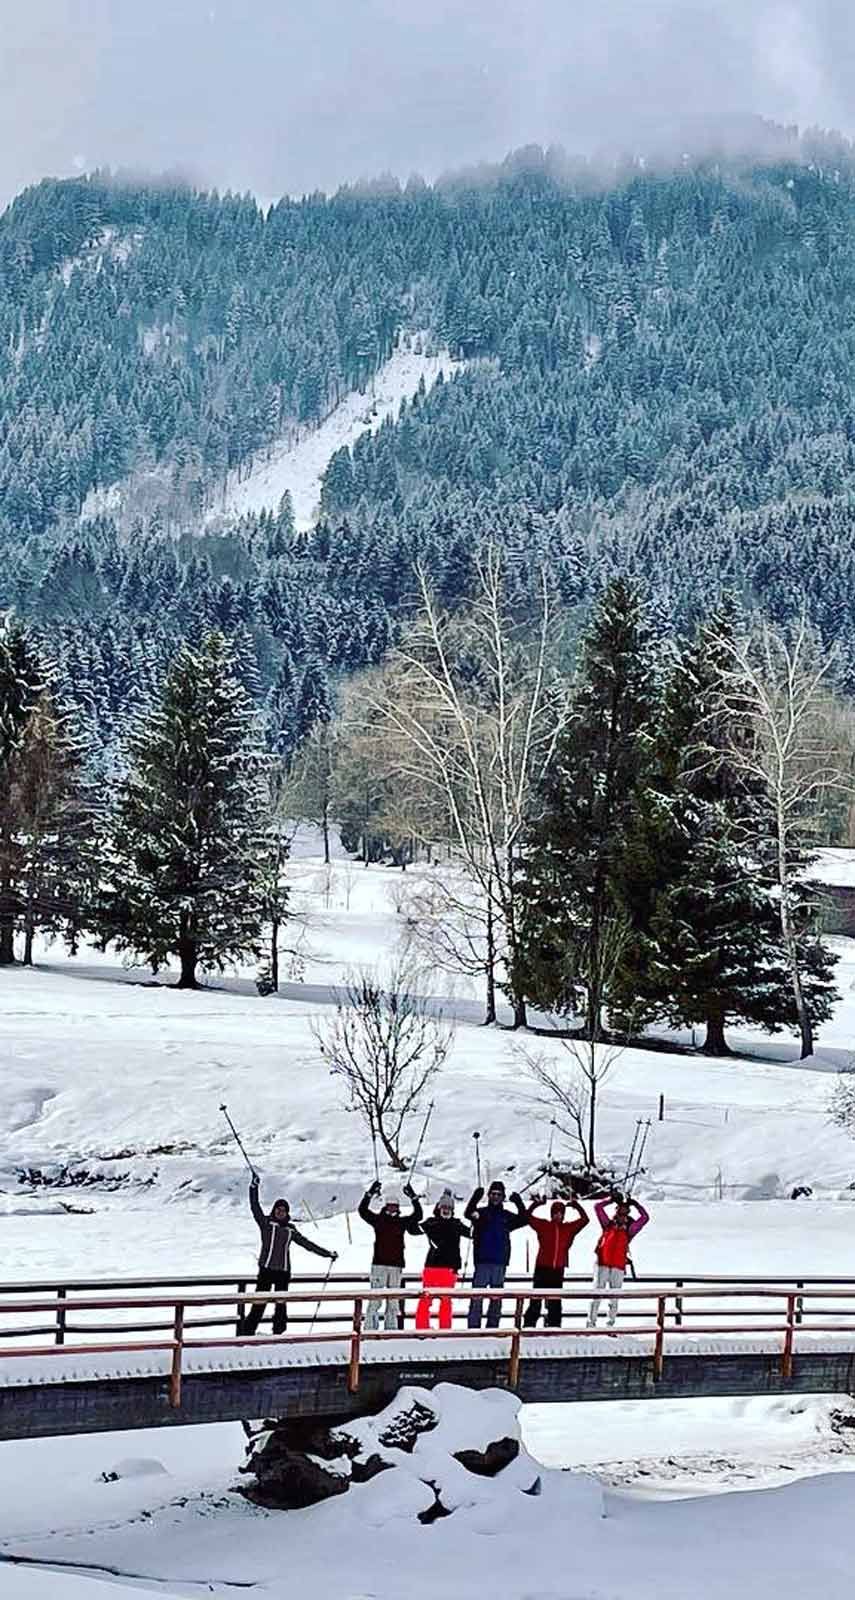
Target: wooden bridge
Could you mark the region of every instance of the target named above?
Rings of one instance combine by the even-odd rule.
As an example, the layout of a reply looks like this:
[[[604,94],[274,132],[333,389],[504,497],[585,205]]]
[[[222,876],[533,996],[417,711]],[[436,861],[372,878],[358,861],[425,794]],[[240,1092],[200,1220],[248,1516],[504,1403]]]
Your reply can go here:
[[[570,1278],[561,1294],[563,1323],[558,1329],[527,1328],[522,1316],[532,1288],[512,1277],[502,1292],[459,1287],[453,1292],[454,1320],[451,1330],[415,1331],[410,1320],[419,1280],[409,1278],[400,1292],[372,1294],[365,1279],[296,1277],[287,1296],[254,1296],[247,1278],[96,1281],[0,1285],[0,1439],[296,1415],[338,1420],[379,1409],[404,1382],[430,1387],[440,1382],[512,1389],[529,1403],[855,1391],[855,1279],[640,1278],[620,1293],[617,1329],[592,1331],[585,1325],[592,1289],[587,1279]],[[290,1327],[283,1335],[240,1336],[241,1317],[255,1298],[287,1301]],[[469,1300],[501,1298],[505,1317],[499,1329],[470,1330],[465,1324]],[[365,1328],[368,1298],[400,1302],[403,1327],[390,1333]]]

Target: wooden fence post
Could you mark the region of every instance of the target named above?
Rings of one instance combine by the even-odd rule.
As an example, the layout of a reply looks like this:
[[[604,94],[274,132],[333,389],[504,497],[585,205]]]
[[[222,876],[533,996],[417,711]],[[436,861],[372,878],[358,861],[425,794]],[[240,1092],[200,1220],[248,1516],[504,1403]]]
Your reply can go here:
[[[185,1305],[180,1302],[176,1304],[173,1331],[174,1346],[173,1347],[169,1394],[170,1405],[174,1410],[181,1407],[182,1358]]]
[[[363,1300],[360,1296],[354,1299],[354,1306],[347,1385],[349,1393],[355,1393],[359,1386],[359,1369],[361,1345],[361,1333],[363,1309]]]
[[[245,1304],[243,1300],[247,1287],[247,1280],[239,1280],[237,1286],[238,1296],[236,1316],[236,1336],[240,1337],[245,1314]]]
[[[790,1293],[787,1297],[787,1318],[782,1359],[782,1376],[787,1382],[792,1378],[793,1364],[793,1348],[795,1317],[795,1308],[796,1296]]]
[[[514,1390],[518,1387],[519,1375],[521,1335],[524,1303],[522,1298],[518,1298],[515,1305],[514,1322],[514,1328],[511,1338],[509,1369],[508,1381],[510,1389]]]
[[[55,1345],[62,1346],[65,1341],[67,1310],[66,1302],[67,1296],[67,1290],[64,1286],[56,1290],[56,1300],[63,1303],[57,1306],[56,1317]]]
[[[664,1364],[665,1304],[666,1306],[665,1296],[661,1295],[657,1299],[657,1310],[656,1333],[654,1352],[654,1381],[658,1382],[661,1378]]]

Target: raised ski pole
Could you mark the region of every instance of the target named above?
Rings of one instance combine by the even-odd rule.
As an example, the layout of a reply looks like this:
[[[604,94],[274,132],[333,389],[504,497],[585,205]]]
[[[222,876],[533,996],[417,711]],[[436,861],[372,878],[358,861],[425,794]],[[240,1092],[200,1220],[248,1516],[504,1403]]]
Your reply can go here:
[[[482,1188],[481,1175],[480,1146],[480,1138],[481,1136],[479,1131],[474,1131],[472,1136],[475,1143],[476,1187]]]
[[[373,1163],[375,1175],[375,1181],[380,1182],[379,1167],[377,1149],[377,1135],[373,1115],[370,1120],[370,1128],[372,1145]]]
[[[635,1162],[632,1172],[627,1174],[625,1188],[628,1196],[632,1186],[644,1169],[643,1160],[648,1140],[651,1130],[651,1120],[647,1119],[643,1125],[643,1131],[635,1157]]]
[[[426,1114],[419,1139],[411,1166],[408,1181],[408,1186],[412,1186],[413,1177],[415,1173],[415,1169],[422,1149],[425,1137],[434,1107],[434,1102],[431,1101]]]
[[[226,1103],[222,1103],[219,1108],[226,1120],[233,1136],[253,1177],[257,1177],[258,1173],[247,1153],[241,1138],[229,1114]]]
[[[641,1126],[641,1119],[637,1119],[635,1131],[627,1160],[623,1187],[625,1191],[629,1175],[634,1165],[636,1157],[636,1152],[640,1136]]]

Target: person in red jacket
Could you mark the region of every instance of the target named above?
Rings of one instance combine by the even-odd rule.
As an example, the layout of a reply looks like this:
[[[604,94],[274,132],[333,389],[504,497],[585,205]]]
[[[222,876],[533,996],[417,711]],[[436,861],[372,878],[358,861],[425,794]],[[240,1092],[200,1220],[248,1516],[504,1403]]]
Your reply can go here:
[[[614,1213],[610,1214],[605,1201],[597,1202],[595,1209],[602,1231],[596,1250],[596,1261],[594,1283],[596,1289],[610,1289],[614,1293],[622,1289],[629,1257],[629,1248],[632,1241],[649,1220],[649,1214],[639,1202],[625,1199],[616,1192],[613,1197]],[[596,1295],[592,1300],[588,1318],[588,1327],[596,1326],[602,1296]],[[608,1316],[609,1327],[615,1325],[617,1313],[617,1299],[613,1297],[609,1298]]]
[[[545,1201],[538,1197],[533,1200],[528,1212],[528,1223],[538,1236],[538,1251],[531,1284],[534,1289],[560,1289],[563,1285],[570,1247],[577,1234],[588,1225],[590,1218],[575,1198],[571,1203],[576,1215],[568,1221],[566,1204],[558,1199],[551,1203],[549,1219],[536,1217],[535,1212]],[[546,1298],[546,1327],[557,1327],[561,1326],[562,1300]],[[539,1320],[543,1303],[541,1297],[532,1297],[524,1317],[524,1326],[535,1327]]]

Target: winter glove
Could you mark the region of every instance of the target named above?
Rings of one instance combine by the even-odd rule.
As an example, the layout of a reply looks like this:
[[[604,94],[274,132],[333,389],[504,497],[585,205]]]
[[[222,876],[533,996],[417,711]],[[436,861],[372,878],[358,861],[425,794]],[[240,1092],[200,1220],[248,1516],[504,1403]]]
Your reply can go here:
[[[251,1189],[258,1189],[260,1182],[259,1174],[253,1170],[251,1176],[251,1180],[250,1185]]]
[[[485,1192],[483,1186],[477,1186],[473,1193],[473,1201],[480,1201]]]
[[[329,1258],[331,1262],[335,1262],[338,1258],[338,1252],[334,1251],[329,1252]]]
[[[379,1180],[375,1180],[368,1189],[368,1195],[372,1197],[379,1195],[382,1187]]]
[[[510,1199],[516,1204],[521,1206],[523,1204],[522,1199],[518,1192],[514,1191],[510,1194]]]
[[[409,1198],[414,1200],[416,1198],[414,1189],[410,1183],[407,1183],[403,1188],[403,1193]]]

